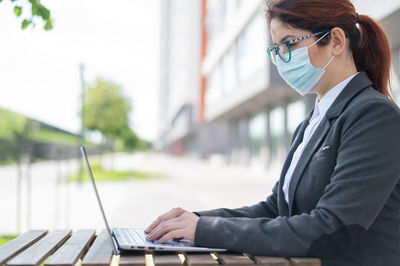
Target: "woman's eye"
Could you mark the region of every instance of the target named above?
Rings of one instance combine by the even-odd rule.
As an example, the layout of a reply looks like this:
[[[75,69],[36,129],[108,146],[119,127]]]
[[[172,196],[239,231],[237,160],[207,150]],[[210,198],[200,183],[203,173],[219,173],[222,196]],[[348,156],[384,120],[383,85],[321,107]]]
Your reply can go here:
[[[292,47],[296,47],[297,43],[293,43],[291,44],[290,45],[291,49]]]

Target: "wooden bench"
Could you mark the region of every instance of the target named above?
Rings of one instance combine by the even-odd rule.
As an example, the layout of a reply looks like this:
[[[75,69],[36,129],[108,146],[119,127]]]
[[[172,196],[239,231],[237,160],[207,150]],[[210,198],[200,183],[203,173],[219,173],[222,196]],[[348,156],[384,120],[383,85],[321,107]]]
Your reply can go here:
[[[286,258],[272,257],[252,256],[247,254],[227,253],[213,253],[209,254],[205,253],[200,254],[196,253],[174,253],[146,252],[141,251],[133,252],[125,252],[118,256],[112,255],[112,248],[105,230],[103,230],[97,237],[94,230],[79,230],[74,233],[70,230],[57,230],[50,232],[46,230],[32,230],[5,244],[0,247],[0,265],[39,265],[41,264],[54,266],[57,265],[75,265],[80,263],[83,265],[157,265],[169,266],[182,265],[197,266],[218,265],[241,265],[286,266],[321,266],[320,259],[308,258]]]

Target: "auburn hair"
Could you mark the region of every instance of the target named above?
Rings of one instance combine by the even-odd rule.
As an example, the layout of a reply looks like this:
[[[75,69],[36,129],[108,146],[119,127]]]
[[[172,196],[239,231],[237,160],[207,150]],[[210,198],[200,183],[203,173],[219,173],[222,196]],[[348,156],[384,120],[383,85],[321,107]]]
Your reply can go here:
[[[349,39],[350,47],[355,63],[357,71],[365,71],[373,83],[374,88],[391,99],[390,69],[391,63],[391,56],[389,44],[386,36],[381,26],[372,18],[366,15],[358,15],[353,5],[350,0],[267,0],[267,8],[266,12],[268,24],[270,24],[272,19],[276,19],[295,28],[316,32],[327,30],[337,27],[341,28]],[[328,33],[327,38],[322,38],[318,45],[322,46],[328,44],[330,35]]]

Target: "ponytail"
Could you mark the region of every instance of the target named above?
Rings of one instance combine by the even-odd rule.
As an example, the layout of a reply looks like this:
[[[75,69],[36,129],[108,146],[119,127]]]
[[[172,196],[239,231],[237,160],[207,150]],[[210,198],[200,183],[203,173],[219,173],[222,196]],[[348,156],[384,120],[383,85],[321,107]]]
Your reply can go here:
[[[358,23],[360,32],[360,38],[353,53],[354,60],[358,71],[365,71],[373,83],[374,88],[391,99],[392,99],[391,92],[390,76],[391,58],[390,49],[387,38],[381,26],[376,23],[373,19],[365,15],[360,15]]]
[[[276,18],[282,22],[290,25],[295,28],[307,30],[311,32],[318,32],[336,27],[340,27],[346,34],[349,39],[350,46],[356,66],[357,71],[365,71],[373,83],[374,88],[392,100],[391,92],[390,79],[391,56],[388,41],[382,28],[377,22],[368,16],[357,14],[353,5],[350,0],[343,0],[339,1],[325,0],[267,0],[268,9],[266,14],[268,23],[270,23],[272,18]],[[329,36],[321,41],[317,44],[321,46],[328,44]]]

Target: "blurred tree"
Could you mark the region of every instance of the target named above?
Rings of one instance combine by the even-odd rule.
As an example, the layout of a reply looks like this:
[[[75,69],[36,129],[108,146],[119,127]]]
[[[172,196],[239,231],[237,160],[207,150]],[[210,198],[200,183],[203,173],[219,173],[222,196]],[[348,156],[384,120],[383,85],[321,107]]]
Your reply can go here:
[[[40,3],[40,0],[27,0],[30,4],[31,6],[29,9],[30,13],[26,18],[25,17],[21,23],[21,27],[22,29],[26,29],[29,25],[31,25],[35,26],[35,19],[36,17],[41,19],[45,23],[44,28],[46,30],[50,30],[53,28],[51,14],[50,10]],[[14,5],[14,12],[17,17],[21,17],[23,13],[23,9],[25,6],[22,2],[26,1],[26,0],[22,1],[20,0],[19,1],[15,0],[10,0]],[[0,0],[0,4],[2,1],[4,0]]]
[[[12,139],[16,138],[20,136],[26,135],[27,127],[27,123],[28,119],[26,117],[17,114],[8,110],[0,108],[0,137],[3,138],[8,139]]]
[[[88,130],[98,130],[105,138],[105,142],[112,145],[114,140],[121,137],[123,133],[126,134],[126,129],[130,127],[128,126],[129,118],[129,113],[132,107],[128,98],[123,95],[121,86],[110,81],[101,78],[97,78],[94,83],[88,86],[85,97],[86,101],[84,105],[85,115],[85,125]]]
[[[123,145],[123,149],[127,151],[131,151],[137,149],[141,149],[143,145],[142,146],[142,142],[140,139],[130,128],[126,127],[122,132],[122,133],[120,137]]]

